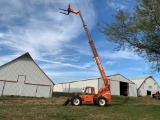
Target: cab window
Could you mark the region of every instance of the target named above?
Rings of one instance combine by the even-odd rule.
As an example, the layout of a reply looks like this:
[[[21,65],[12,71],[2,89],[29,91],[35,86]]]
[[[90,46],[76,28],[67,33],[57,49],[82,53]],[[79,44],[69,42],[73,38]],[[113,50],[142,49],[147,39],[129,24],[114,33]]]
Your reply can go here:
[[[86,90],[86,94],[91,94],[91,88],[87,88]]]

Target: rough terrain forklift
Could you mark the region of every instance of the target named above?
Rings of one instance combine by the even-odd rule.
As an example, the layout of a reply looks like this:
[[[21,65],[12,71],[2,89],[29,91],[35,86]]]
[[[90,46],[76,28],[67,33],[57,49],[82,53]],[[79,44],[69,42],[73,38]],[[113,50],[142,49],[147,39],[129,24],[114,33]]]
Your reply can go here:
[[[79,14],[82,21],[82,23],[87,35],[91,49],[93,53],[95,61],[97,65],[102,78],[104,82],[105,87],[100,89],[99,90],[97,94],[95,94],[95,88],[90,86],[86,86],[84,90],[84,93],[82,95],[78,95],[77,93],[73,96],[72,97],[67,99],[63,105],[66,106],[70,101],[73,106],[77,106],[82,105],[82,102],[87,103],[91,103],[95,104],[99,106],[105,106],[109,103],[110,105],[111,101],[111,95],[109,82],[106,75],[101,63],[96,49],[92,39],[89,33],[87,26],[84,21],[82,16],[80,10],[75,10],[70,8],[70,4],[68,5],[68,9],[66,10],[60,8],[60,10],[67,11],[67,13],[59,12],[65,14],[65,15],[69,15],[69,13]]]

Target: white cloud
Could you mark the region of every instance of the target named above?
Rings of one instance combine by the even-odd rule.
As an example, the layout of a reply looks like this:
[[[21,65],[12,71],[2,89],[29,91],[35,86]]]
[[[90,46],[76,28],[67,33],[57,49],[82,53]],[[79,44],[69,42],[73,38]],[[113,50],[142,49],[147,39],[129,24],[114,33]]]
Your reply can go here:
[[[132,68],[128,68],[131,70],[138,71],[143,71],[144,69],[145,68],[140,68],[136,67],[138,68],[134,67],[130,67]]]
[[[108,61],[103,65],[112,65],[116,63],[115,61]]]
[[[76,38],[84,31],[83,28],[82,24],[78,15],[74,15],[72,14],[68,16],[58,13],[60,12],[59,7],[66,9],[69,2],[74,9],[80,9],[86,22],[88,22],[91,29],[94,24],[94,11],[92,3],[92,0],[86,1],[73,1],[69,0],[65,1],[39,0],[28,0],[27,2],[19,0],[14,0],[16,1],[1,1],[0,4],[4,7],[0,7],[0,11],[1,17],[0,16],[1,24],[3,24],[8,30],[8,31],[0,34],[1,37],[3,34],[3,41],[1,41],[0,45],[2,45],[8,47],[7,49],[13,50],[18,54],[28,52],[31,54],[34,59],[43,59],[50,54],[56,53],[58,55],[64,51],[65,51],[65,47],[64,49],[65,44],[70,43]],[[43,56],[45,53],[45,57]]]
[[[104,59],[104,57],[108,59],[127,59],[134,60],[138,60],[143,59],[137,55],[136,56],[133,52],[121,51],[116,51],[112,52],[102,51],[100,53],[100,57],[101,55]]]
[[[7,63],[14,59],[18,57],[18,55],[14,54],[12,55],[10,55],[0,56],[0,66],[4,64],[5,63]],[[1,51],[0,50],[0,52],[1,52]]]
[[[0,38],[1,38],[5,35],[3,33],[0,33]]]
[[[126,9],[126,6],[118,1],[112,0],[110,1],[108,1],[107,4],[108,6],[114,9]]]
[[[48,69],[59,68],[57,69],[66,67],[69,68],[84,69],[85,69],[89,68],[93,66],[93,64],[96,64],[94,62],[82,63],[76,64],[78,63],[73,64],[75,63],[68,63],[53,61],[45,60],[41,60],[43,61],[47,63],[48,64],[41,64],[42,69]]]

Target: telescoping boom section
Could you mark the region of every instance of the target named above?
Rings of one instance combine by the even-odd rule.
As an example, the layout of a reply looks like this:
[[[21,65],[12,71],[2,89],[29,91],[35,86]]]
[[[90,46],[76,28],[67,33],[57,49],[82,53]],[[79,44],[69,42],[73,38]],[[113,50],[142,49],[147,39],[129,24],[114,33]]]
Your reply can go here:
[[[80,12],[79,13],[80,17],[82,21],[84,29],[85,29],[89,42],[92,52],[94,56],[95,61],[98,67],[100,73],[105,85],[108,89],[110,92],[110,86],[106,75],[101,63],[96,49],[93,41],[89,33],[87,26],[84,21],[82,16]]]
[[[62,105],[66,105],[70,102],[72,103],[70,104],[77,106],[77,105],[81,105],[82,103],[82,101],[86,103],[93,103],[100,106],[105,106],[108,104],[106,103],[111,103],[111,98],[110,85],[108,81],[107,77],[103,68],[100,60],[96,49],[93,41],[88,30],[87,26],[84,21],[82,16],[80,10],[74,10],[70,8],[70,3],[68,6],[68,10],[61,9],[61,10],[68,11],[66,15],[69,15],[69,13],[79,14],[80,17],[84,28],[87,35],[92,52],[96,63],[102,78],[104,82],[105,87],[104,88],[100,88],[97,94],[95,94],[95,88],[90,86],[85,87],[84,92],[83,94],[79,96],[78,94],[74,94],[76,95],[70,98],[72,99],[67,99],[67,101]],[[63,14],[65,14],[64,12]]]

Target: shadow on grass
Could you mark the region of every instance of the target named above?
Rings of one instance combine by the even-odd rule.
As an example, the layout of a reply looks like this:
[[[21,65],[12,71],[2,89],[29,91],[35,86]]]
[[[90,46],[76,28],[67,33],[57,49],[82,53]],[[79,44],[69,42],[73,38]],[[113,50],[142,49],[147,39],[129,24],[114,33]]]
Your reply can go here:
[[[118,102],[114,102],[110,105],[112,106],[119,105],[123,105],[128,103],[130,99],[129,97],[124,97],[124,99],[122,100],[116,101]]]
[[[128,103],[130,99],[130,97],[125,97],[121,98],[114,98],[112,103],[111,104],[107,104],[108,108],[110,106],[116,106],[123,105]],[[98,106],[94,104],[85,103],[83,101],[82,106]],[[67,104],[65,105],[64,105],[65,103],[65,102],[62,104],[63,106],[69,105],[71,104],[70,101],[68,103],[66,99]]]

